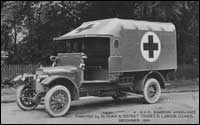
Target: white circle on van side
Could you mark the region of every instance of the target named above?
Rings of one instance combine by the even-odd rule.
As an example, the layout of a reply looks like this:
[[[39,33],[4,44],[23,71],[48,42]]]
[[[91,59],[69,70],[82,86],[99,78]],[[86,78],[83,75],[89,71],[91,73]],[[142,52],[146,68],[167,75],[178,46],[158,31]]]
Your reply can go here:
[[[155,62],[158,58],[160,54],[161,50],[161,45],[159,37],[153,32],[149,31],[151,32],[146,32],[143,36],[141,40],[140,48],[141,50],[142,55],[146,61],[151,62]]]

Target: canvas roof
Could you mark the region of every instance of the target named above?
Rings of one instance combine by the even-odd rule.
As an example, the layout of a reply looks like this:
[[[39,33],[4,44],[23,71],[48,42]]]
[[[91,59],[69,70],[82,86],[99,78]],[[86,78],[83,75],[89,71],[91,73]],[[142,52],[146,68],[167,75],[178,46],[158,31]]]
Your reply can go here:
[[[109,36],[120,37],[120,32],[122,32],[124,30],[146,30],[157,31],[174,32],[175,30],[175,26],[171,23],[152,22],[144,21],[132,20],[113,18],[109,19],[100,20],[85,22],[82,24],[77,28],[68,33],[56,38],[53,39],[56,40],[62,40],[74,38],[87,37],[94,37]]]

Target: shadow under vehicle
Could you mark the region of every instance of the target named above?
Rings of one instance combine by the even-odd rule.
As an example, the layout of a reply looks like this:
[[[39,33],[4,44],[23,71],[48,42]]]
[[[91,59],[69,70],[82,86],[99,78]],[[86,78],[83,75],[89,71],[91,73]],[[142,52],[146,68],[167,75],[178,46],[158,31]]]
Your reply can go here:
[[[160,99],[161,89],[165,87],[165,79],[168,73],[174,71],[177,67],[176,44],[176,35],[175,26],[170,23],[149,22],[145,21],[127,20],[113,18],[115,19],[109,19],[86,22],[79,27],[68,33],[54,39],[57,42],[68,52],[59,53],[55,56],[51,56],[50,58],[53,62],[52,67],[41,67],[36,70],[36,74],[31,77],[24,78],[24,85],[18,87],[17,92],[17,103],[20,108],[24,110],[30,110],[35,109],[40,102],[44,101],[45,108],[49,115],[55,117],[62,116],[66,114],[70,108],[71,101],[80,99],[78,97],[89,96],[96,96],[100,97],[111,96],[115,100],[119,100],[125,98],[128,94],[133,93],[143,95],[146,103],[155,103]]]

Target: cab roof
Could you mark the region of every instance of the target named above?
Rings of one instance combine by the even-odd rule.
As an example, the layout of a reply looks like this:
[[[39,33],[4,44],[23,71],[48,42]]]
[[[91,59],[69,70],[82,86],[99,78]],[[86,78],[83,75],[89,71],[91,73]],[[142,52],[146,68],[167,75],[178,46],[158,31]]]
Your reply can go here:
[[[75,38],[86,37],[104,37],[109,36],[120,37],[120,33],[124,31],[122,30],[146,30],[155,31],[174,32],[175,30],[175,26],[171,23],[152,22],[144,21],[132,20],[124,19],[113,18],[109,19],[100,20],[85,22],[75,29],[70,32],[56,38],[53,39],[56,40],[62,40]]]

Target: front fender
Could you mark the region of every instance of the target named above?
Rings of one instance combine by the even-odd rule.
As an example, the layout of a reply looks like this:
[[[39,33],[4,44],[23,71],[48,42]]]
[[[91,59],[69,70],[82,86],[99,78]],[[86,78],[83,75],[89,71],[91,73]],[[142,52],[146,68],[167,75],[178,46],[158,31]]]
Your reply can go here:
[[[70,80],[72,82],[75,80],[71,80],[73,79],[65,76],[50,76],[41,81],[41,84],[46,85],[50,84],[51,82],[57,79],[63,78],[66,79]]]
[[[62,85],[67,87],[70,91],[72,95],[72,99],[74,99],[74,100],[79,98],[79,90],[77,85],[72,78],[64,76],[51,76],[41,81],[42,86],[43,85],[51,87],[50,88],[56,85]]]

